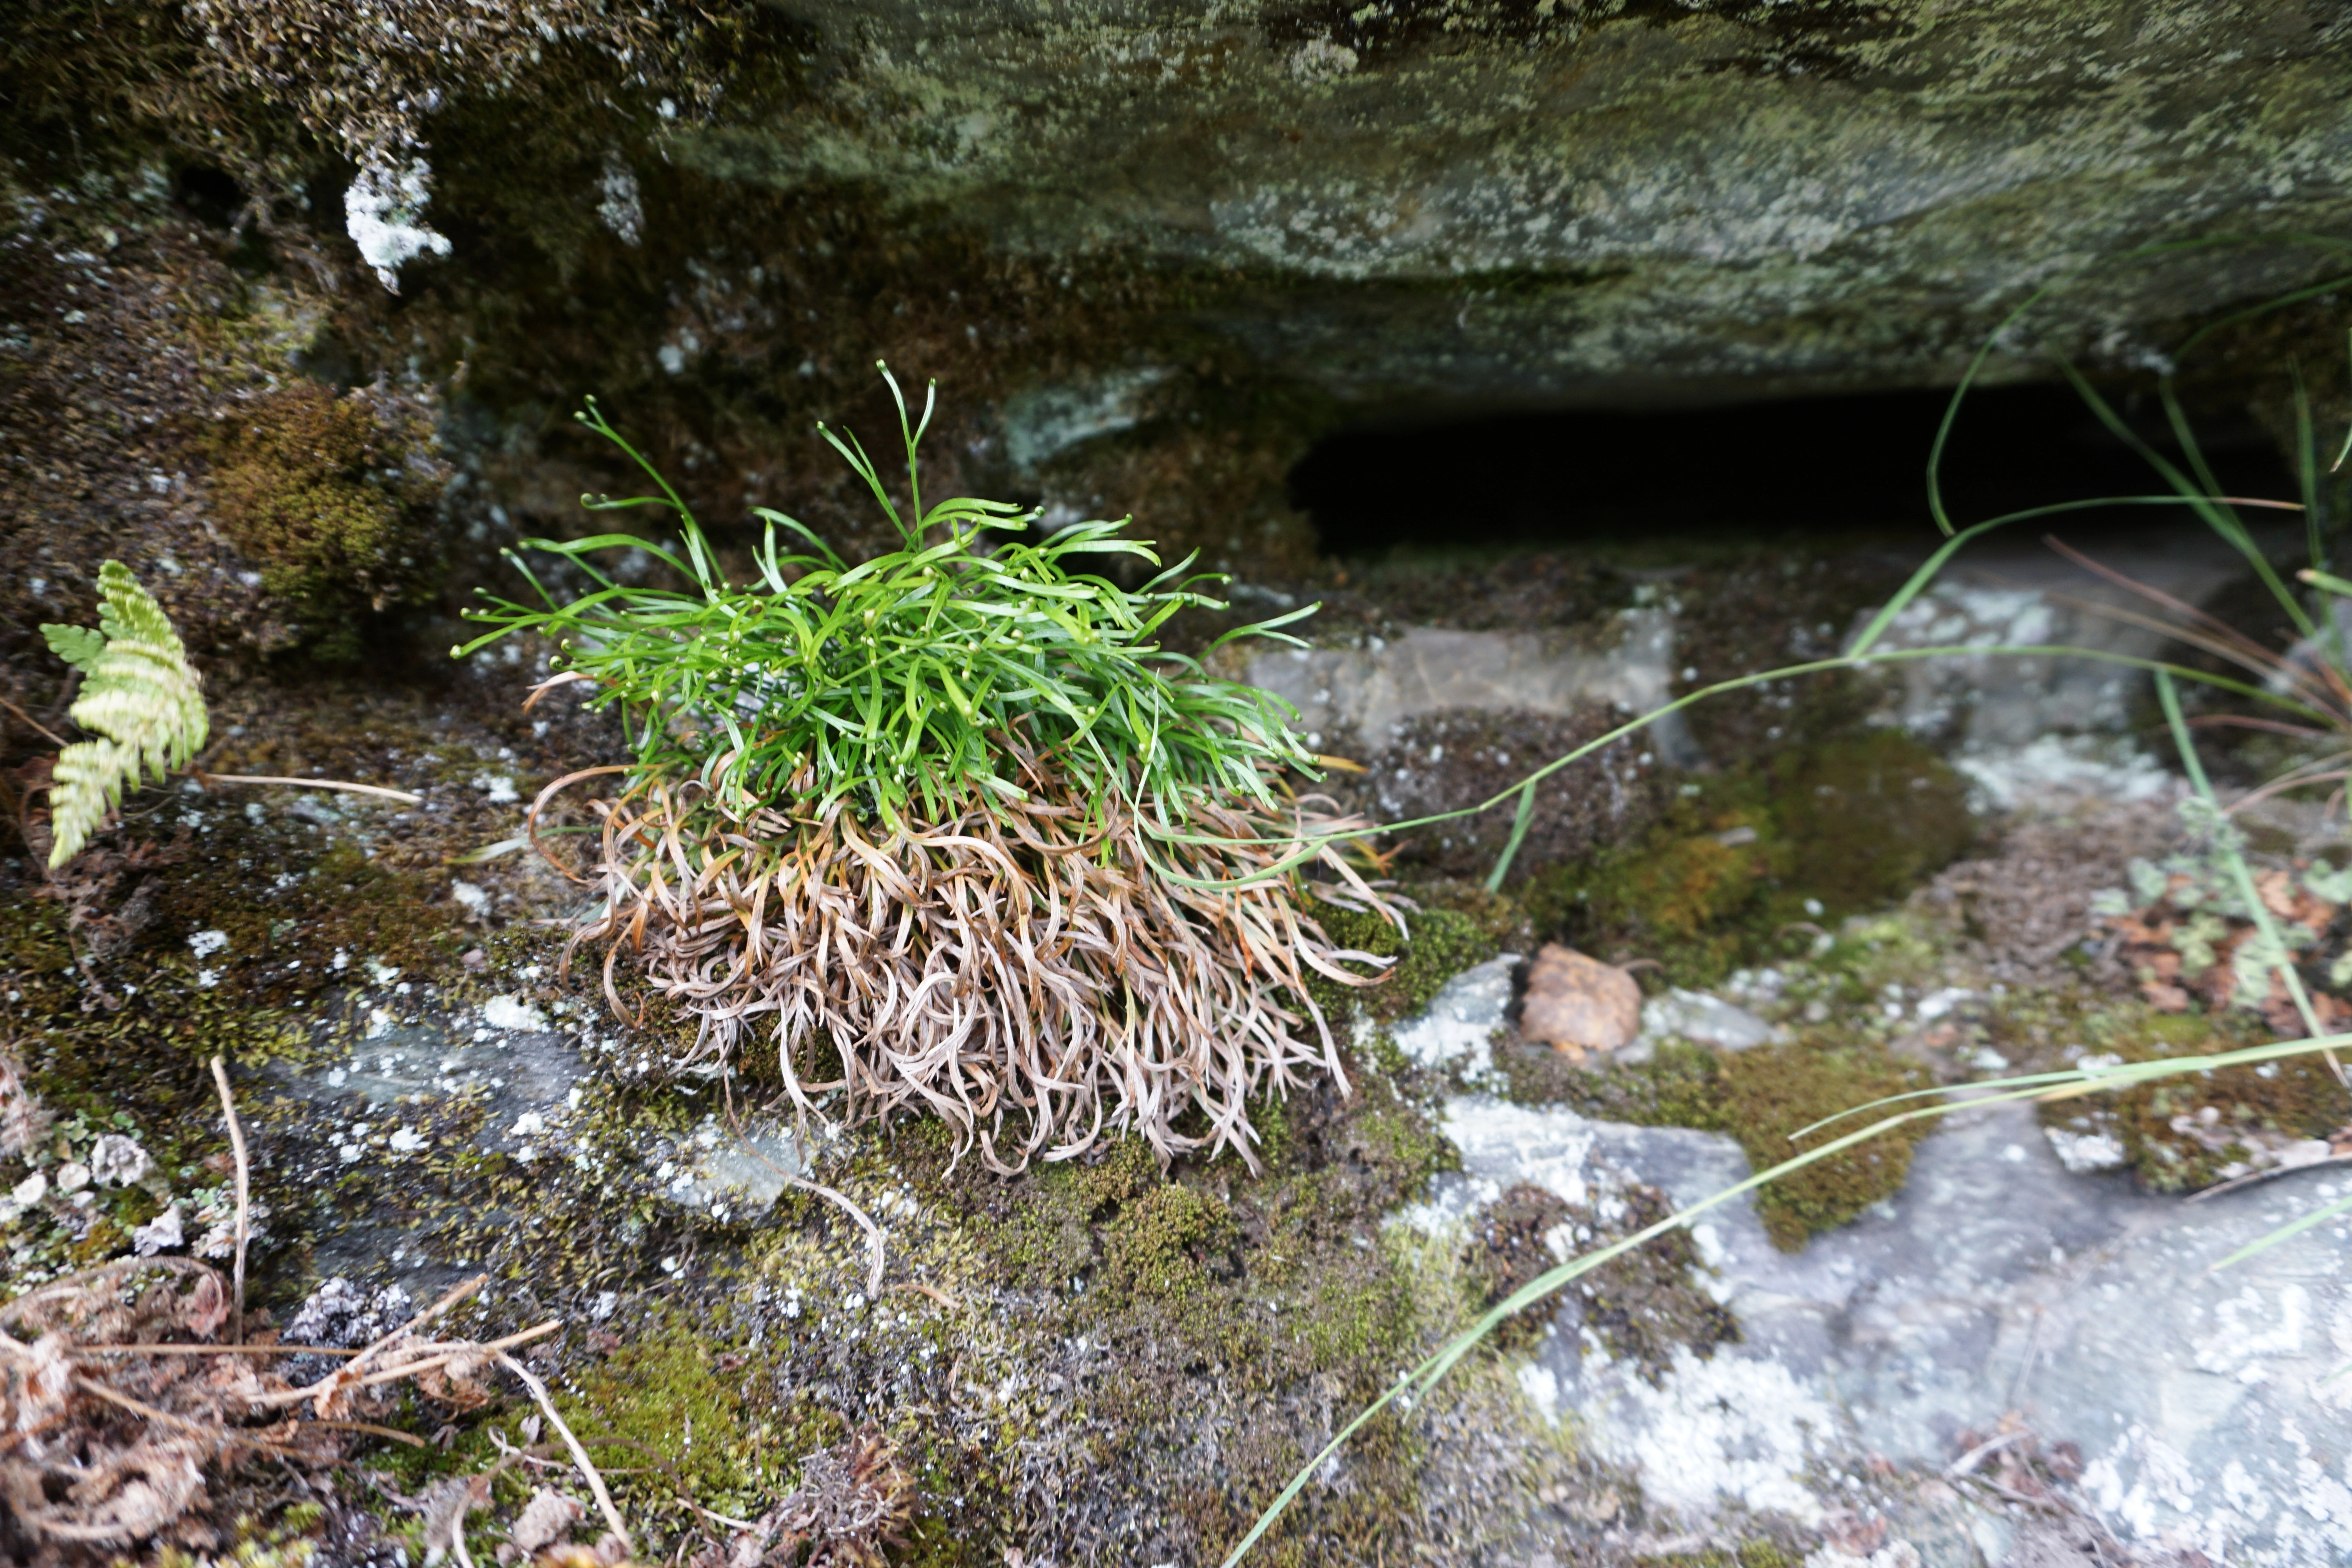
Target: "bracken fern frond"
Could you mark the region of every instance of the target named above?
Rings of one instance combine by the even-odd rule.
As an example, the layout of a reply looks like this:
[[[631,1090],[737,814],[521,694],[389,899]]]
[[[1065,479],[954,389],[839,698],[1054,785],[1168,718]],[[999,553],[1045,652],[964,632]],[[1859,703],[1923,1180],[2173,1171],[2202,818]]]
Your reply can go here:
[[[121,563],[109,559],[100,572],[100,630],[53,624],[41,627],[51,650],[83,672],[84,685],[69,712],[73,721],[101,738],[66,746],[56,763],[50,794],[54,845],[48,864],[54,869],[78,852],[111,809],[152,771],[157,783],[188,761],[208,736],[208,718],[197,674],[166,614]]]

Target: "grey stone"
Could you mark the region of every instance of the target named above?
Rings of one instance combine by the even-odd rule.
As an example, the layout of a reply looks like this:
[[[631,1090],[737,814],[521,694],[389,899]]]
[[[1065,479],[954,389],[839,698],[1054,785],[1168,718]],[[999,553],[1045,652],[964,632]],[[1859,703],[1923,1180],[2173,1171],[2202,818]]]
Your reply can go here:
[[[1935,647],[1980,650],[2007,646],[2063,646],[2109,657],[2013,656],[1970,651],[1903,665],[1894,718],[1916,732],[1948,735],[1972,752],[2002,752],[2068,734],[2115,732],[2125,728],[2146,678],[2116,660],[2160,656],[2169,640],[2165,634],[2116,613],[2150,614],[2150,603],[2116,583],[2103,581],[2039,542],[2039,531],[1989,538],[1959,554],[1934,584],[1905,608],[1877,646],[1885,650]],[[2168,528],[2131,543],[2106,540],[2084,553],[2104,566],[2191,606],[2202,606],[2246,574],[2243,556],[2202,529]],[[2295,542],[2267,525],[2257,536],[2283,550]]]
[[[1708,1211],[1691,1228],[1747,1338],[1703,1361],[1685,1353],[1656,1388],[1582,1337],[1570,1313],[1521,1374],[1531,1399],[1578,1426],[1592,1453],[1636,1469],[1647,1497],[1700,1516],[1729,1504],[1815,1519],[1843,1503],[1821,1484],[1822,1467],[1875,1459],[1939,1468],[1958,1435],[2017,1411],[2046,1442],[2074,1441],[2085,1459],[2082,1498],[2125,1541],[2263,1568],[2340,1561],[2352,1551],[2352,1380],[2329,1377],[2352,1353],[2352,1265],[2341,1224],[2310,1230],[2223,1272],[2210,1266],[2345,1190],[2343,1179],[2305,1174],[2196,1205],[2140,1195],[2122,1178],[2070,1176],[2038,1133],[2030,1108],[2000,1107],[1959,1114],[1919,1148],[1905,1191],[1793,1257],[1772,1247],[1744,1195]],[[1728,1188],[1748,1173],[1737,1145],[1715,1134],[1595,1122],[1570,1113],[1462,1096],[1444,1118],[1465,1167],[1409,1219],[1443,1225],[1517,1181],[1534,1181],[1575,1202],[1596,1201],[1630,1180],[1653,1184],[1686,1206]]]
[[[1661,708],[1671,697],[1674,625],[1671,610],[1657,605],[1622,613],[1615,626],[1589,641],[1530,634],[1415,627],[1395,641],[1373,640],[1361,647],[1289,650],[1260,656],[1249,665],[1246,679],[1286,699],[1299,711],[1299,727],[1336,746],[1349,735],[1364,749],[1377,749],[1405,720],[1449,710],[1521,711],[1563,716],[1598,701],[1632,714]],[[1655,730],[1671,763],[1696,760],[1681,725],[1664,722]]]
[[[1393,1041],[1407,1058],[1423,1067],[1459,1070],[1474,1082],[1492,1070],[1490,1038],[1504,1025],[1512,994],[1513,974],[1522,956],[1507,952],[1453,977],[1432,999],[1428,1006],[1392,1032]]]
[[[2166,637],[2114,613],[2147,608],[2129,590],[2099,580],[2032,538],[1994,536],[1959,556],[1935,584],[1910,603],[1874,646],[1880,652],[1951,647],[1952,655],[1895,664],[1883,687],[1880,720],[1950,745],[1986,809],[2062,805],[2069,797],[2164,802],[2176,796],[2178,781],[2125,735],[2147,679],[2117,659],[2150,659],[2164,651]],[[1675,695],[1677,626],[1689,610],[1669,595],[1584,633],[1510,633],[1416,626],[1397,639],[1262,655],[1250,662],[1245,679],[1290,702],[1311,745],[1376,751],[1403,721],[1446,711],[1566,713],[1603,702],[1630,716],[1659,710]],[[2190,605],[2207,604],[2242,575],[2243,559],[2215,537],[2175,530],[2154,541],[2100,547],[2100,563]],[[1648,728],[1642,742],[1672,766],[1706,761],[1677,712]],[[1984,650],[2031,644],[2087,650],[2065,656],[2014,656]],[[1857,615],[1848,645],[1873,616]]]
[[[1132,428],[1146,416],[1141,400],[1170,374],[1165,367],[1147,365],[1076,381],[1033,387],[1009,400],[1002,414],[1004,457],[1016,472],[1026,476],[1064,450],[1088,440]]]
[[[717,1118],[710,1118],[681,1146],[666,1192],[670,1200],[691,1209],[738,1216],[772,1208],[777,1198],[807,1170],[807,1157],[796,1136],[780,1128],[761,1124],[747,1126],[740,1138]]]
[[[483,1107],[472,1142],[478,1151],[509,1155],[525,1163],[563,1160],[614,1173],[627,1186],[676,1209],[724,1220],[762,1214],[809,1164],[808,1154],[793,1129],[753,1118],[740,1139],[714,1110],[687,1136],[590,1141],[580,1113],[580,1098],[592,1085],[597,1069],[588,1049],[605,1025],[593,1011],[574,1011],[554,1019],[512,993],[491,996],[478,1008],[452,1012],[427,995],[394,994],[373,1014],[368,1033],[344,1055],[297,1069],[277,1063],[263,1069],[278,1091],[331,1117],[345,1130],[329,1134],[329,1145],[344,1168],[378,1161],[396,1163],[432,1149],[430,1108],[463,1095]],[[410,1252],[403,1231],[353,1224],[320,1240],[317,1266],[359,1271],[387,1259],[422,1292],[443,1287],[447,1263]],[[614,1068],[625,1079],[637,1064],[622,1061]],[[337,1143],[362,1121],[368,1131]],[[716,1085],[701,1091],[716,1100]]]
[[[1664,994],[1649,998],[1643,1006],[1641,1035],[1618,1056],[1622,1061],[1646,1060],[1661,1041],[1675,1038],[1736,1051],[1785,1037],[1787,1033],[1743,1008],[1709,994],[1676,987]]]
[[[944,10],[903,0],[795,0],[798,89],[787,109],[667,137],[668,157],[740,182],[871,192],[901,221],[968,225],[1009,251],[1194,265],[1219,279],[1184,308],[1263,363],[1357,400],[1610,399],[1947,377],[2025,294],[2093,258],[2194,235],[2341,229],[2352,211],[2339,172],[2352,162],[2352,19],[2337,5],[2231,6],[1999,0],[1958,7],[1906,0],[1860,9],[1700,0],[1683,5],[1199,5],[1166,0],[996,0]],[[2038,321],[2108,364],[2153,363],[2150,328],[2312,275],[2325,258],[2273,246],[2210,250],[2107,267],[2045,304]]]

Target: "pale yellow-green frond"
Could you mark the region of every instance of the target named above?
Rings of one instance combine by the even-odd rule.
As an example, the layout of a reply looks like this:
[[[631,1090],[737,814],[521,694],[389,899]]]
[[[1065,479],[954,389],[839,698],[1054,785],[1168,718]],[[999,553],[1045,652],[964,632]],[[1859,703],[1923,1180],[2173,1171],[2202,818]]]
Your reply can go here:
[[[59,753],[53,771],[50,797],[54,845],[49,863],[53,869],[79,850],[121,799],[125,780],[135,785],[140,771],[137,752],[110,740],[102,739],[68,744]]]
[[[55,845],[48,863],[54,868],[77,853],[111,809],[151,772],[158,783],[193,756],[208,736],[208,719],[198,676],[167,616],[121,563],[109,560],[100,573],[101,637],[84,628],[46,625],[42,629],[51,647],[84,671],[84,683],[69,714],[76,723],[103,738],[66,746],[58,757],[49,792]]]

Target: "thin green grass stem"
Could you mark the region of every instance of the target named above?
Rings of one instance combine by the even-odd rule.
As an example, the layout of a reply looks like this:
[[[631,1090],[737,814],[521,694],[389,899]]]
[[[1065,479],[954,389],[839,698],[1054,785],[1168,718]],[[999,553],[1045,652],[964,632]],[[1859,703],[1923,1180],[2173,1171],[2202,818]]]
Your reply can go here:
[[[1519,802],[1508,839],[1485,883],[1486,892],[1499,892],[1509,869],[1530,828],[1536,799],[1537,783],[1532,779],[1519,791]]]
[[[1501,1322],[1580,1276],[1715,1207],[1800,1169],[1915,1121],[2045,1097],[2078,1085],[2084,1093],[2124,1089],[2150,1080],[2319,1053],[2344,1077],[2335,1050],[2352,1042],[2352,1035],[2325,1035],[2280,933],[2226,825],[2179,705],[2177,680],[2187,679],[2270,704],[2327,726],[2341,727],[2342,718],[2265,688],[2155,659],[2097,649],[2049,646],[1878,650],[1876,645],[1909,605],[1929,587],[1961,547],[1995,528],[2041,517],[2119,505],[2186,505],[2243,556],[2307,639],[2316,625],[2238,517],[2236,508],[2302,511],[2313,560],[2302,581],[2333,594],[2352,596],[2352,583],[2326,574],[2307,398],[2298,380],[2296,406],[2303,504],[2223,496],[2167,374],[2159,384],[2167,416],[2189,465],[2185,472],[2138,437],[2070,363],[2061,366],[2090,407],[2175,489],[2172,496],[2120,497],[2040,506],[1959,530],[1943,502],[1939,470],[1962,405],[2004,338],[2041,300],[2090,271],[2086,267],[2036,289],[2005,316],[1972,357],[1944,412],[1930,448],[1926,475],[1929,510],[1946,542],[1874,616],[1840,658],[1818,660],[1718,682],[1675,700],[1573,750],[1480,805],[1381,826],[1391,833],[1475,816],[1516,798],[1514,827],[1486,884],[1498,890],[1528,832],[1535,786],[1551,774],[1692,703],[1764,683],[1836,669],[1948,656],[2080,657],[2150,672],[2192,786],[2221,830],[2216,837],[2235,885],[2310,1034],[2307,1038],[2209,1055],[2026,1075],[1954,1089],[1920,1089],[1839,1113],[1791,1135],[1797,1138],[1907,1101],[1965,1093],[1969,1098],[1901,1110],[1777,1164],[1636,1233],[1547,1272],[1494,1308],[1401,1379],[1339,1431],[1286,1485],[1223,1563],[1234,1568],[1302,1491],[1310,1478],[1374,1415],[1418,1390],[1424,1394]],[[2352,247],[2330,236],[2221,236],[2141,247],[2095,264],[2099,267],[2251,243],[2313,246],[2341,256]],[[2250,1244],[2212,1267],[2227,1268],[2352,1209],[2348,1196]],[[2214,330],[2352,283],[2350,276],[2311,285],[2209,325],[2182,346],[2183,354]],[[2330,610],[2328,644],[2339,672],[2346,667]],[[2329,472],[2352,459],[2350,431]],[[1298,855],[1268,870],[1282,873],[1306,858]]]
[[[1943,501],[1940,481],[1941,462],[1963,403],[1979,380],[1991,357],[2016,327],[2039,302],[2095,272],[2105,273],[2123,264],[2205,250],[2252,245],[2311,247],[2339,255],[2352,254],[2352,244],[2333,237],[2298,232],[2281,235],[2231,234],[2137,247],[2072,270],[2034,289],[1988,333],[1958,380],[1930,447],[1926,477],[1929,510],[1939,530],[1948,536],[1957,531]],[[2179,353],[2185,354],[2210,332],[2351,284],[2352,274],[2314,283],[2206,325],[2185,342]],[[2352,454],[2352,433],[2347,433],[2344,454],[2336,459],[2339,465]]]
[[[2159,701],[2193,789],[2209,809],[2215,826],[2213,848],[2222,858],[2273,963],[2274,968],[2295,1005],[2309,1037],[2317,1037],[2325,1031],[2274,919],[2260,895],[2198,754],[2169,670],[2158,669],[2155,678]],[[2340,1082],[2345,1079],[2345,1070],[2331,1051],[2326,1056]]]

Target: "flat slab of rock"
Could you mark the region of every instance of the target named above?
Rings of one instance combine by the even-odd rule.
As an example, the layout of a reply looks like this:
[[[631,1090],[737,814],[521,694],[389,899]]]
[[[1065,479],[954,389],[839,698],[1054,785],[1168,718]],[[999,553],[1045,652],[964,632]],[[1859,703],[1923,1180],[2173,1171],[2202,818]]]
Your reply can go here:
[[[1853,1500],[1822,1483],[1824,1467],[1858,1468],[1875,1457],[1933,1469],[1949,1462],[1962,1430],[1987,1430],[2012,1410],[2046,1443],[2073,1442],[2084,1457],[2081,1498],[2126,1542],[2255,1568],[2338,1563],[2352,1550],[2352,1378],[2329,1377],[2352,1353],[2352,1258],[2341,1226],[2313,1229],[2222,1273],[2205,1272],[2238,1248],[2352,1188],[2343,1177],[2314,1173],[2195,1205],[2141,1195],[2123,1177],[2068,1175],[2024,1107],[2006,1106],[1959,1117],[1920,1146],[1903,1193],[1793,1257],[1773,1248],[1744,1196],[1698,1219],[1692,1235],[1717,1273],[1708,1287],[1738,1316],[1747,1339],[1702,1360],[1685,1352],[1655,1387],[1583,1333],[1570,1308],[1521,1375],[1530,1398],[1559,1419],[1574,1419],[1593,1454],[1637,1470],[1645,1496],[1698,1517],[1731,1505],[1821,1520]],[[1730,1139],[1685,1130],[1633,1127],[1466,1095],[1448,1103],[1444,1125],[1465,1162],[1407,1222],[1439,1227],[1523,1181],[1585,1204],[1641,1181],[1689,1205],[1746,1177],[1748,1164]],[[2006,1542],[1952,1542],[1950,1555],[1919,1537],[1929,1567],[2004,1559]]]
[[[1432,999],[1428,1006],[1393,1031],[1393,1041],[1406,1057],[1425,1068],[1444,1068],[1459,1061],[1474,1082],[1492,1069],[1490,1038],[1504,1024],[1511,995],[1514,973],[1521,955],[1507,952],[1453,977]]]
[[[1181,310],[1241,345],[1260,365],[1345,396],[1406,404],[1581,400],[1610,407],[1703,386],[1927,384],[1950,376],[2018,300],[2017,282],[2203,232],[2334,232],[2347,217],[2342,167],[2352,76],[2333,8],[2251,5],[2181,11],[2183,25],[2143,25],[2137,7],[2010,0],[1942,8],[1679,7],[1657,14],[1596,7],[1064,7],[1030,0],[959,8],[951,28],[918,5],[807,0],[790,8],[807,82],[782,107],[698,132],[679,120],[666,153],[705,174],[788,191],[865,182],[899,226],[931,220],[976,229],[1016,257],[1132,255],[1140,265],[1229,272],[1250,287]],[[2105,331],[2120,355],[2146,353],[2168,323],[2315,277],[2319,258],[2284,244],[2200,252],[2191,268],[2120,264],[2042,302],[2031,325],[2059,342]],[[1524,280],[1501,290],[1436,282],[1484,275]],[[1148,344],[1166,331],[1148,315],[1129,330]]]

